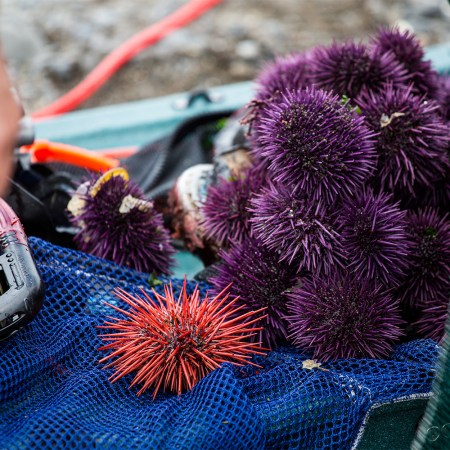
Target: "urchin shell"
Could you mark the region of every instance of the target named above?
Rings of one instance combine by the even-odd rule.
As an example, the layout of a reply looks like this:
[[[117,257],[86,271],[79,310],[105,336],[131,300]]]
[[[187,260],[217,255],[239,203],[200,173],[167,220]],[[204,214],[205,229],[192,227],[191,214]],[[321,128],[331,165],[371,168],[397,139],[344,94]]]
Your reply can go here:
[[[154,272],[158,274],[169,274],[174,261],[172,257],[175,251],[170,242],[170,236],[168,230],[164,228],[162,215],[155,210],[153,203],[145,199],[143,193],[135,183],[120,176],[115,175],[109,176],[107,172],[102,179],[94,179],[86,183],[85,193],[80,196],[81,206],[71,220],[81,228],[74,238],[78,248],[82,251],[143,272]]]
[[[311,83],[311,72],[309,60],[305,54],[293,54],[292,55],[280,56],[265,65],[256,79],[257,90],[256,99],[261,101],[273,99],[275,96],[290,90],[298,90],[305,87]]]
[[[376,164],[376,154],[374,150],[374,133],[367,128],[363,118],[354,113],[336,96],[321,90],[307,88],[303,91],[287,92],[262,111],[258,131],[259,144],[254,150],[267,161],[274,180],[286,185],[294,192],[301,192],[313,200],[322,200],[333,202],[338,196],[350,194],[359,189],[373,172]]]
[[[363,90],[381,91],[385,83],[390,82],[397,86],[405,85],[407,81],[407,75],[405,70],[397,60],[392,52],[386,52],[374,51],[364,44],[349,41],[342,43],[334,43],[329,46],[319,46],[312,53],[313,82],[320,89],[331,90],[340,96],[346,96],[353,99]]]
[[[376,53],[383,54],[390,52],[394,54],[395,58],[406,71],[407,77],[407,83],[412,83],[414,92],[420,95],[425,95],[431,98],[436,98],[439,89],[438,78],[438,74],[432,67],[430,61],[425,60],[425,56],[423,48],[417,38],[408,30],[401,31],[396,27],[384,27],[379,29],[372,41],[373,48]]]
[[[448,214],[441,216],[437,209],[431,208],[425,208],[415,212],[410,212],[407,217],[408,221],[407,231],[411,244],[410,266],[407,272],[404,284],[399,289],[399,294],[406,306],[425,307],[433,303],[433,300],[444,293],[448,293],[450,289],[450,222]]]
[[[437,115],[438,104],[423,97],[417,97],[412,92],[411,87],[398,90],[389,85],[380,94],[364,93],[357,100],[368,125],[372,131],[378,133],[376,148],[378,155],[378,164],[374,179],[384,189],[393,192],[401,191],[407,196],[415,196],[415,190],[430,188],[432,184],[443,176],[449,164],[447,149],[450,141],[447,124]]]
[[[294,345],[303,350],[313,352],[314,358],[320,361],[326,361],[342,358],[380,358],[388,356],[393,346],[402,334],[400,327],[402,323],[397,302],[382,288],[366,280],[360,281],[352,275],[336,272],[328,276],[306,279],[303,286],[295,288],[288,295],[289,299],[288,308],[289,333]]]
[[[240,242],[250,236],[251,232],[251,228],[250,223],[251,213],[248,208],[251,197],[256,193],[264,182],[263,173],[259,170],[252,169],[246,171],[242,174],[227,180],[221,178],[217,184],[209,186],[207,196],[205,201],[201,207],[201,212],[203,219],[201,225],[205,232],[206,237],[210,238],[219,246],[229,247],[233,243]]]
[[[238,244],[234,245],[227,251],[222,250],[218,253],[221,261],[217,268],[217,273],[210,281],[214,287],[213,293],[219,292],[232,281],[230,292],[234,295],[239,296],[238,304],[244,306],[244,311],[252,311],[264,307],[266,316],[260,325],[265,328],[259,332],[258,338],[265,345],[273,347],[286,338],[287,334],[287,327],[284,317],[287,311],[286,306],[287,299],[286,294],[299,280],[295,270],[284,262],[279,263],[279,255],[275,252],[267,249],[256,239],[248,239]]]
[[[278,184],[262,188],[259,194],[255,195],[251,202],[253,232],[267,248],[275,252],[279,257],[280,262],[285,261],[299,270],[304,269],[312,271],[327,271],[344,259],[341,244],[341,238],[335,217],[322,201],[309,199],[306,195],[295,194],[285,186]]]
[[[393,201],[392,195],[383,193],[376,194],[370,189],[364,189],[351,199],[344,203],[339,215],[343,246],[348,262],[348,269],[359,279],[367,279],[379,282],[388,288],[398,286],[403,279],[409,263],[409,250],[410,244],[406,230],[407,224],[405,211],[401,211],[398,204]]]
[[[109,379],[114,382],[131,373],[136,372],[130,387],[141,384],[138,396],[148,389],[153,388],[153,399],[160,389],[179,394],[192,388],[202,378],[225,362],[231,362],[239,365],[251,363],[250,358],[255,354],[264,354],[259,343],[252,343],[248,340],[256,330],[252,328],[263,311],[241,312],[242,307],[235,306],[237,299],[230,299],[228,293],[222,292],[212,299],[201,299],[198,287],[191,295],[187,295],[186,280],[178,298],[174,297],[172,285],[165,285],[163,296],[153,291],[154,299],[143,291],[143,297],[132,295],[120,289],[116,289],[116,295],[128,306],[126,310],[112,304],[106,303],[122,315],[118,318],[112,317],[100,328],[112,331],[99,337],[108,343],[99,349],[113,351],[99,362],[111,361],[105,368],[113,367],[117,370]]]
[[[172,217],[172,221],[171,226],[174,230],[174,237],[183,241],[186,248],[190,251],[195,251],[204,256],[216,252],[211,249],[211,242],[208,242],[204,235],[204,231],[200,225],[203,219],[200,208],[206,197],[207,189],[213,178],[214,164],[196,164],[186,169],[178,178],[175,184],[169,193],[168,200],[168,204]]]

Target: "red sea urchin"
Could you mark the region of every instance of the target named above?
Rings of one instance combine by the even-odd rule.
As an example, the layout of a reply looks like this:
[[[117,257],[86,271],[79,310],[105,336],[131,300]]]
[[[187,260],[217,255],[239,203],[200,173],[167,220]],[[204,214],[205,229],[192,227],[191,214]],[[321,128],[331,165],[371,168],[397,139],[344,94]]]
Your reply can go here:
[[[83,193],[78,192],[68,206],[73,216],[72,221],[81,228],[75,237],[75,241],[81,251],[145,272],[154,272],[158,274],[169,274],[173,261],[172,256],[175,251],[171,245],[169,232],[164,228],[162,215],[155,210],[152,202],[145,199],[143,193],[135,183],[128,179],[128,174],[122,169],[114,169],[102,175],[99,179],[93,180],[82,185]]]
[[[374,150],[374,133],[367,128],[363,119],[343,104],[338,96],[311,87],[304,90],[286,92],[261,110],[261,115],[258,122],[258,146],[253,150],[268,161],[268,171],[272,173],[274,181],[283,183],[294,192],[302,192],[312,200],[319,200],[332,202],[340,195],[350,194],[359,189],[372,173],[376,164],[376,154]]]
[[[114,382],[131,373],[137,371],[130,387],[142,383],[138,396],[153,386],[153,399],[160,389],[178,394],[191,389],[202,378],[225,362],[231,362],[238,365],[247,364],[253,354],[265,354],[259,343],[251,343],[248,338],[260,329],[254,327],[254,323],[261,320],[262,309],[241,314],[242,306],[236,308],[237,298],[231,300],[225,290],[212,299],[200,299],[200,293],[197,286],[191,295],[187,295],[186,280],[176,301],[171,285],[164,285],[164,295],[160,295],[153,291],[156,302],[143,291],[144,297],[134,296],[117,288],[116,295],[130,307],[126,310],[111,304],[107,304],[125,317],[112,319],[99,327],[115,332],[101,335],[101,339],[109,343],[99,349],[113,351],[99,362],[112,360],[105,368],[113,367],[117,370],[109,379]]]
[[[361,279],[367,279],[381,283],[387,288],[398,286],[405,274],[409,259],[409,241],[406,231],[406,212],[400,210],[399,204],[394,202],[391,195],[383,193],[375,194],[369,189],[364,189],[347,201],[342,208],[339,217],[341,228],[342,241],[348,264],[348,269]]]
[[[412,92],[412,87],[398,90],[388,84],[383,91],[377,94],[365,92],[356,100],[361,110],[371,131],[378,133],[376,148],[378,155],[378,166],[374,176],[381,188],[396,193],[401,191],[407,195],[415,197],[417,191],[430,188],[434,182],[442,178],[449,164],[447,150],[450,140],[448,133],[448,126],[442,118],[438,115],[439,105],[433,101],[428,100],[424,97],[417,97]]]
[[[209,280],[214,287],[214,292],[219,292],[227,286],[232,281],[231,294],[239,296],[238,304],[244,306],[244,311],[252,311],[265,308],[266,318],[260,323],[264,328],[259,331],[259,340],[272,347],[287,337],[287,326],[284,316],[287,312],[286,305],[287,300],[286,293],[291,288],[299,281],[299,277],[296,273],[296,268],[292,268],[285,262],[279,262],[279,255],[274,251],[266,249],[257,239],[250,238],[233,246],[227,251],[220,251],[221,262],[217,267],[217,274]]]
[[[402,334],[400,327],[402,323],[397,302],[379,286],[366,280],[362,281],[349,274],[343,274],[337,271],[326,277],[306,279],[302,287],[294,288],[292,292],[287,294],[290,300],[288,304],[289,314],[286,318],[289,322],[289,332],[294,344],[301,349],[313,351],[314,358],[320,361],[325,361],[341,358],[378,358],[387,356],[391,350],[393,345]]]

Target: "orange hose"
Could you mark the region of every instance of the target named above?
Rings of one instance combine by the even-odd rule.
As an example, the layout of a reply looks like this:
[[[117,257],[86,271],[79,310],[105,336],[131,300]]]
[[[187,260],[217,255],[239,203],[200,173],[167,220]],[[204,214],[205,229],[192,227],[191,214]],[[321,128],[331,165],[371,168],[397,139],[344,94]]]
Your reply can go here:
[[[92,95],[123,65],[144,49],[157,42],[172,32],[184,26],[199,17],[211,8],[222,2],[222,0],[191,0],[166,18],[142,31],[132,37],[105,57],[82,81],[71,90],[53,103],[43,108],[32,115],[33,119],[40,119],[61,114],[73,110]]]
[[[43,140],[37,140],[32,145],[20,148],[22,152],[29,153],[31,158],[31,163],[61,162],[84,168],[98,172],[103,172],[119,166],[120,162],[118,159],[104,155],[100,152],[90,151],[79,147],[61,143],[56,143]]]

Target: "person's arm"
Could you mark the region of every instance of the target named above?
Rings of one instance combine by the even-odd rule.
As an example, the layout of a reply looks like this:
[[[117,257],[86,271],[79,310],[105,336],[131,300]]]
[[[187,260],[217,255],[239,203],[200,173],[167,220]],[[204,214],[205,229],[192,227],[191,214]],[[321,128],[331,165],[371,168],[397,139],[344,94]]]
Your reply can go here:
[[[8,176],[11,176],[13,147],[17,138],[19,121],[21,114],[20,109],[12,92],[10,80],[2,58],[0,56],[0,196],[4,195],[8,184]]]

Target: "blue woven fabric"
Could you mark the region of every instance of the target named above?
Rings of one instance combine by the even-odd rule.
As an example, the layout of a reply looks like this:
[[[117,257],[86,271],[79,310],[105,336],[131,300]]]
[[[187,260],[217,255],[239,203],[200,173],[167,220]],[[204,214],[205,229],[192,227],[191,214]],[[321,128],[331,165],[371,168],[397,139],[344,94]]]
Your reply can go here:
[[[391,401],[404,396],[430,392],[438,346],[430,340],[415,341],[398,346],[389,360],[342,360],[323,365],[328,371],[303,369],[302,362],[309,357],[292,348],[281,348],[255,360],[261,367],[224,365],[199,382],[192,391],[179,397],[162,393],[153,402],[151,391],[136,397],[136,389],[127,389],[131,378],[123,379],[112,385],[108,380],[113,370],[105,370],[98,364],[100,340],[96,326],[102,324],[111,312],[101,301],[119,302],[111,292],[117,286],[134,293],[141,287],[148,289],[147,276],[81,253],[58,247],[31,237],[30,242],[46,286],[46,299],[43,309],[32,323],[8,341],[0,343],[0,449],[90,448],[105,449],[293,449],[345,449],[350,447],[368,409],[375,403]],[[173,280],[175,291],[181,287],[181,280]],[[201,285],[204,293],[208,285]]]

